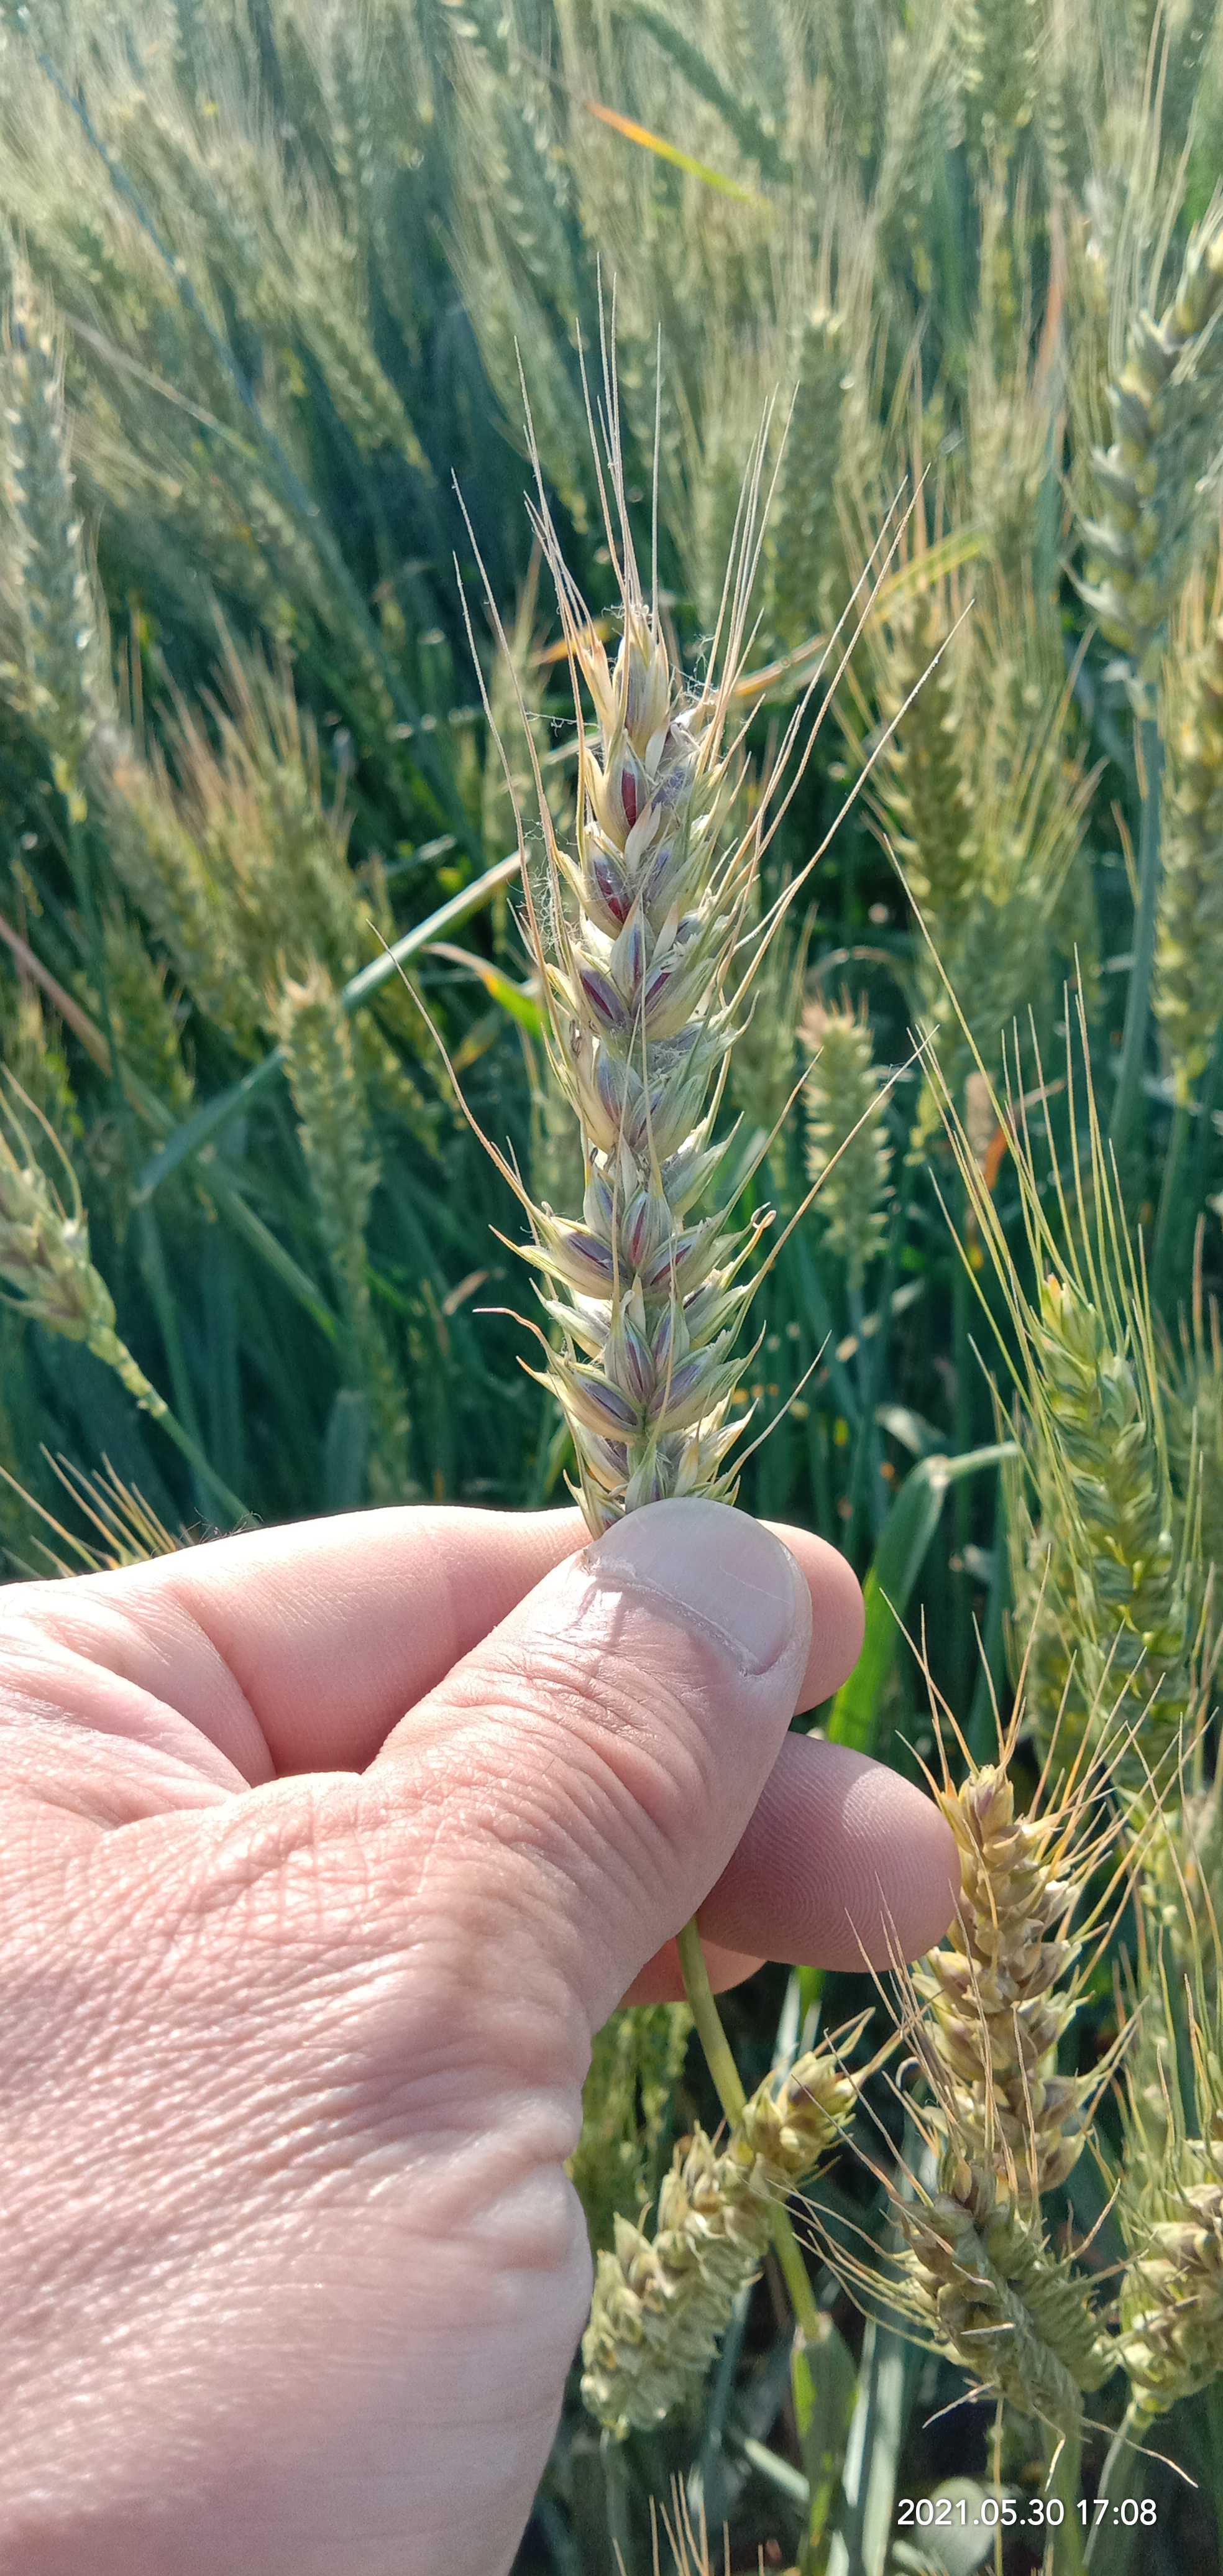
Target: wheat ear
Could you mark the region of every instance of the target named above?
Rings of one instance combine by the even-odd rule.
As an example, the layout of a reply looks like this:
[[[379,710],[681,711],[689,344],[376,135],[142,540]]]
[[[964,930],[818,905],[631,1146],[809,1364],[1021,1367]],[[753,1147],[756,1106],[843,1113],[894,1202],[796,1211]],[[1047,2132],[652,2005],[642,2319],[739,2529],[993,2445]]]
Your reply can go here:
[[[660,2192],[653,2240],[621,2216],[616,2221],[614,2250],[600,2254],[591,2317],[583,2342],[583,2396],[590,2411],[616,2436],[658,2423],[700,2387],[740,2291],[757,2276],[770,2238],[776,2201],[814,2174],[851,2115],[858,2087],[828,2047],[801,2057],[786,2076],[771,2076],[745,2104],[721,2152],[700,2128],[678,2146]]]
[[[1164,685],[1166,760],[1161,874],[1157,916],[1154,1005],[1164,1038],[1177,1104],[1187,1104],[1206,1070],[1219,1028],[1219,991],[1223,980],[1223,616],[1213,615],[1206,626],[1200,581],[1190,595],[1165,664]]]
[[[861,1290],[865,1272],[884,1239],[891,1156],[887,1137],[885,1080],[874,1063],[870,1025],[865,1013],[849,1005],[829,1010],[817,998],[806,1007],[800,1026],[800,1039],[812,1065],[805,1091],[807,1170],[812,1183],[818,1185],[817,1209],[829,1248],[844,1262],[851,1298]]]
[[[1090,570],[1081,592],[1107,636],[1127,657],[1138,692],[1154,677],[1167,621],[1201,513],[1206,479],[1218,465],[1220,449],[1218,418],[1223,375],[1223,206],[1215,205],[1190,236],[1175,294],[1157,320],[1142,308],[1130,320],[1123,366],[1108,390],[1114,443],[1093,457],[1102,513],[1082,526]]]
[[[1218,1992],[1219,1925],[1212,1919],[1208,1942],[1193,1925],[1194,1967],[1184,1986],[1188,2047],[1182,2054],[1172,2043],[1158,2051],[1156,2081],[1164,2117],[1152,2122],[1142,2086],[1150,2065],[1137,2058],[1131,2069],[1119,2214],[1130,2254],[1120,2290],[1120,2352],[1132,2386],[1134,2414],[1147,2422],[1215,2380],[1223,2368],[1223,2025]],[[1164,2028],[1171,2033],[1176,2019],[1163,1960],[1155,1971]]]

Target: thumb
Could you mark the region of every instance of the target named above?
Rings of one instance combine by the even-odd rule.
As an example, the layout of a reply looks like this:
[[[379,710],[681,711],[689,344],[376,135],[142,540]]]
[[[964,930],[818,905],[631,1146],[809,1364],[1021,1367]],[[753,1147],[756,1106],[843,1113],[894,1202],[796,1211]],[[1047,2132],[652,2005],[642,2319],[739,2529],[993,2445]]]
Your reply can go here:
[[[466,1859],[479,1875],[484,1901],[495,1890],[508,1937],[557,1967],[590,2030],[600,2026],[647,1961],[693,1913],[726,1866],[759,1800],[798,1703],[812,1631],[811,1591],[788,1549],[756,1520],[709,1500],[676,1499],[641,1508],[558,1567],[394,1729],[380,1761],[404,1764],[445,1815],[448,1876]]]

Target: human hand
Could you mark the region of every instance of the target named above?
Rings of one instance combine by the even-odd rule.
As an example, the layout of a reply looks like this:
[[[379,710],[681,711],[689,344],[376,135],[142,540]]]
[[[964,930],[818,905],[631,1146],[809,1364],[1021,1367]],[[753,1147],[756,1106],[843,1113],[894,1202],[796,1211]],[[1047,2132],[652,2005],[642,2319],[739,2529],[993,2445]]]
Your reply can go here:
[[[393,1509],[231,1538],[116,1574],[12,1587],[0,1597],[0,2041],[4,2215],[0,2238],[0,2568],[9,2576],[470,2576],[507,2569],[545,2462],[590,2288],[584,2221],[562,2164],[576,2143],[591,2034],[620,2000],[679,1992],[671,1937],[699,1904],[715,1983],[731,1983],[764,1956],[850,1966],[928,1947],[950,1918],[957,1876],[952,1839],[932,1804],[883,1768],[785,1730],[845,1677],[861,1644],[861,1602],[849,1568],[822,1543],[704,1501],[656,1504],[589,1546],[576,1516]]]

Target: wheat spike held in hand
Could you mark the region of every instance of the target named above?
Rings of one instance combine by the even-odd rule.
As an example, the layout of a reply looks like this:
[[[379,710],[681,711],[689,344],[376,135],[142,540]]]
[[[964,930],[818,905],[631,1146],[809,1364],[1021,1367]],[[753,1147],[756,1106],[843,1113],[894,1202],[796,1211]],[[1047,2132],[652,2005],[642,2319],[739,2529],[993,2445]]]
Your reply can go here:
[[[766,944],[747,935],[770,799],[792,791],[809,692],[792,718],[766,795],[742,830],[731,812],[742,759],[734,694],[745,663],[747,602],[759,544],[763,434],[745,490],[721,614],[704,682],[693,687],[678,666],[659,612],[656,583],[645,593],[629,527],[613,377],[607,368],[603,420],[608,474],[601,475],[607,542],[621,594],[622,636],[613,660],[571,579],[542,489],[536,517],[571,659],[579,733],[574,849],[560,846],[536,765],[543,841],[542,869],[524,861],[526,930],[547,1007],[549,1062],[581,1132],[586,1187],[580,1215],[524,1200],[534,1241],[524,1254],[542,1275],[544,1312],[559,1330],[541,1377],[560,1404],[574,1441],[582,1510],[596,1533],[639,1505],[682,1494],[732,1499],[737,1477],[727,1458],[742,1425],[728,1416],[741,1365],[734,1344],[756,1283],[747,1275],[768,1214],[736,1230],[715,1187],[731,1140],[713,1134],[735,1039]],[[596,737],[586,733],[579,684],[594,706]]]
[[[746,618],[762,539],[761,486],[771,420],[766,410],[739,505],[724,591],[703,681],[693,685],[681,669],[660,612],[656,565],[645,588],[630,529],[614,364],[605,340],[602,402],[592,435],[608,553],[619,592],[620,644],[612,657],[568,570],[537,465],[536,532],[554,583],[575,694],[577,773],[572,846],[563,846],[552,818],[527,710],[520,704],[539,807],[543,855],[529,852],[519,818],[526,936],[544,999],[548,1064],[580,1134],[584,1187],[581,1213],[535,1202],[504,1158],[496,1157],[527,1214],[542,1307],[552,1328],[540,1381],[556,1397],[573,1440],[580,1506],[596,1536],[633,1509],[682,1495],[732,1502],[738,1473],[729,1455],[744,1424],[730,1412],[742,1364],[735,1342],[764,1266],[751,1266],[771,1210],[736,1228],[730,1214],[746,1173],[719,1187],[738,1128],[714,1138],[735,1041],[750,1018],[752,988],[813,858],[761,918],[759,861],[796,786],[811,745],[805,722],[818,673],[791,716],[762,792],[741,822],[737,796],[745,765],[740,693],[750,636]],[[718,2016],[694,1922],[678,1935],[687,1996],[733,2137],[722,2156],[698,2133],[664,2184],[654,2246],[621,2217],[614,2252],[603,2252],[587,2349],[586,2403],[614,2432],[657,2421],[707,2367],[739,2289],[753,2278],[771,2235],[803,2331],[819,2332],[814,2296],[782,2199],[832,2131],[821,2108],[818,2146],[809,2135],[816,2062],[747,2101]],[[755,1134],[746,1160],[756,1170],[773,1138]],[[596,720],[588,733],[582,684]]]

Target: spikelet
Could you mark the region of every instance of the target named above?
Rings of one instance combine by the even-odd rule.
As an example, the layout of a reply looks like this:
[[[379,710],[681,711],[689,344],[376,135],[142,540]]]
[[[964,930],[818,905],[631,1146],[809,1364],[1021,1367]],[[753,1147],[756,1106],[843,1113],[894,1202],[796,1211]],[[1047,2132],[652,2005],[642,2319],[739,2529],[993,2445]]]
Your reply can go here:
[[[764,2259],[774,2202],[814,2174],[850,2118],[857,2089],[830,2048],[801,2056],[787,2075],[771,2075],[746,2104],[720,2153],[700,2128],[678,2146],[660,2192],[653,2241],[622,2217],[616,2221],[614,2250],[599,2255],[590,2323],[584,2336],[582,2393],[588,2409],[616,2438],[660,2422],[699,2389],[740,2291],[754,2279]]]
[[[1057,434],[1050,416],[1049,388],[1030,357],[1035,297],[1032,249],[1022,201],[1016,206],[1004,179],[979,189],[982,229],[980,303],[969,364],[966,415],[968,470],[964,506],[985,537],[994,573],[993,619],[1005,621],[1012,603],[1022,603],[1024,626],[1033,640],[1045,641],[1041,628],[1049,628],[1047,688],[1061,688],[1062,641],[1052,600],[1035,597],[1033,560],[1039,534],[1039,513]],[[974,574],[974,623],[982,603],[980,581]]]
[[[734,986],[766,823],[761,804],[741,833],[730,822],[739,769],[723,738],[743,650],[746,599],[755,565],[755,481],[750,487],[711,672],[694,693],[673,662],[656,609],[643,592],[631,542],[612,384],[609,377],[607,539],[623,602],[623,636],[613,666],[567,572],[553,523],[541,507],[540,534],[558,595],[580,715],[579,678],[585,682],[598,718],[598,750],[580,732],[574,855],[561,848],[537,771],[545,870],[528,888],[527,932],[548,1010],[550,1065],[580,1125],[587,1185],[580,1220],[523,1198],[535,1241],[525,1254],[548,1283],[543,1308],[560,1332],[541,1380],[558,1399],[574,1438],[583,1511],[596,1533],[638,1505],[680,1494],[733,1497],[735,1471],[725,1463],[739,1426],[726,1418],[738,1374],[734,1337],[753,1288],[738,1281],[767,1219],[731,1234],[726,1206],[702,1207],[726,1149],[710,1141],[747,970]],[[807,712],[805,698],[791,720],[771,785],[776,796]]]
[[[193,1099],[193,1085],[182,1055],[178,1016],[166,986],[166,969],[150,953],[136,924],[127,913],[113,908],[102,924],[102,947],[112,1028],[126,1067],[180,1119],[187,1114]],[[95,1010],[97,1001],[84,974],[77,980],[83,996]]]
[[[884,1241],[891,1155],[886,1129],[886,1107],[882,1076],[874,1063],[869,1017],[849,1004],[830,1010],[817,998],[806,1006],[799,1033],[812,1067],[803,1094],[806,1117],[806,1162],[809,1181],[819,1184],[815,1205],[829,1249],[844,1263],[850,1294],[859,1293],[867,1268]]]
[[[886,56],[883,16],[877,0],[820,0],[818,39],[821,58],[829,62],[832,93],[838,115],[846,120],[849,142],[862,158],[872,158],[878,147],[885,92]]]
[[[977,2388],[1069,2439],[1081,2425],[1084,2396],[1101,2385],[1117,2361],[1091,2294],[1091,2280],[1049,2242],[1042,2210],[1003,2137],[1008,2115],[991,2105],[992,2051],[1004,2028],[997,1937],[982,1861],[995,1832],[1019,1886],[1000,1884],[1005,1908],[1015,1896],[1015,1959],[1033,1942],[1057,1961],[1058,1942],[1045,1945],[1039,1904],[1032,1904],[1018,1852],[1024,1836],[1001,1822],[1007,1806],[1003,1767],[979,1766],[957,1813],[945,1804],[970,1867],[958,1934],[914,1976],[900,1967],[896,1973],[900,2038],[926,2084],[924,2107],[906,2086],[903,2103],[925,2150],[918,2172],[903,2162],[877,2173],[888,2199],[899,2249],[874,2259],[836,2241],[828,2254],[852,2291],[894,2309],[962,2369]],[[1026,2135],[1028,2175],[1070,2170],[1080,2097],[1051,2078]],[[1015,2007],[1033,2023],[1040,2017],[1039,1976],[1025,1956],[1020,1977],[1033,1988]],[[1034,1870],[1049,1886],[1042,1854]],[[1097,2087],[1112,2069],[1097,2071]]]
[[[1051,1579],[1059,1604],[1067,1662],[1081,1638],[1081,1666],[1112,1686],[1115,1724],[1141,1726],[1141,1744],[1117,1749],[1116,1781],[1138,1787],[1147,1770],[1157,1770],[1189,1726],[1194,1708],[1191,1608],[1183,1563],[1178,1561],[1166,1456],[1152,1391],[1141,1324],[1119,1337],[1101,1309],[1070,1280],[1049,1273],[1042,1282],[1036,1347],[1046,1451],[1043,1519],[1053,1552]]]
[[[910,270],[919,295],[930,295],[935,278],[927,241],[932,203],[961,127],[949,14],[936,0],[920,0],[888,40],[884,134],[874,194],[882,271],[893,276]]]
[[[354,1058],[351,1024],[321,964],[299,982],[287,977],[273,1011],[278,1038],[283,1048],[302,1150],[314,1195],[322,1237],[353,1337],[363,1341],[369,1324],[366,1230],[371,1201],[379,1178],[379,1164],[370,1142],[367,1105]]]
[[[1081,593],[1110,641],[1122,649],[1139,696],[1155,675],[1166,626],[1223,452],[1219,423],[1223,370],[1223,208],[1214,208],[1189,237],[1177,290],[1157,321],[1141,307],[1129,322],[1124,365],[1109,389],[1114,443],[1093,459],[1102,515],[1082,524],[1089,571]]]
[[[1091,177],[1093,163],[1096,65],[1089,38],[1085,44],[1082,14],[1071,0],[1052,0],[1049,35],[1037,59],[1038,118],[1041,146],[1050,193],[1080,198]]]
[[[407,1415],[390,1357],[372,1314],[368,1275],[367,1224],[380,1167],[371,1136],[366,1092],[357,1058],[352,1023],[322,965],[317,963],[299,982],[287,977],[274,1007],[274,1025],[284,1052],[302,1152],[311,1185],[322,1238],[339,1296],[347,1344],[346,1361],[351,1383],[366,1386],[372,1405],[374,1444],[371,1470],[376,1499],[400,1498],[407,1476]]]
[[[18,269],[9,310],[4,350],[5,496],[17,584],[23,669],[14,679],[18,698],[48,745],[56,783],[78,816],[84,811],[79,777],[89,740],[112,703],[103,625],[87,566],[69,456],[61,352],[23,270]]]
[[[84,1131],[59,1027],[46,1016],[37,989],[24,978],[10,979],[6,972],[0,982],[0,1030],[5,1065],[36,1113],[44,1117],[56,1135],[66,1141],[77,1142]]]
[[[1005,2188],[951,2146],[943,2154],[934,2191],[909,2201],[893,2195],[893,2208],[909,2249],[897,2287],[899,2301],[981,2388],[1064,2436],[1073,2436],[1081,2422],[1084,2395],[1100,2387],[1115,2366],[1115,2357],[1095,2318],[1081,2275],[1048,2248],[1030,2212],[1019,2209]]]
[[[955,1837],[962,1877],[956,1917],[945,1942],[914,1970],[914,1987],[925,2006],[922,2052],[940,2067],[938,2125],[975,2168],[1004,2185],[1019,2214],[1067,2179],[1083,2149],[1089,2103],[1100,2089],[1099,2071],[1085,2078],[1058,2075],[1058,2047],[1078,2011],[1084,1972],[1081,1962],[1087,1924],[1073,1922],[1093,1873],[1115,1830],[1092,1831],[1092,1806],[1101,1798],[1100,1782],[1083,1770],[1053,1798],[1040,1785],[1028,1813],[1017,1812],[1010,1762],[1025,1719],[1021,1696],[999,1746],[997,1762],[970,1761],[966,1776],[953,1787],[946,1776],[933,1793]]]
[[[116,875],[173,963],[202,1013],[244,1054],[256,1053],[264,1029],[265,1007],[261,987],[246,967],[226,885],[208,864],[160,755],[153,749],[143,758],[131,736],[107,725],[95,736],[90,759],[91,797],[100,810]]]
[[[1164,671],[1164,736],[1166,748],[1154,1005],[1163,1036],[1177,1102],[1189,1102],[1206,1069],[1220,1026],[1220,991],[1223,986],[1223,615],[1206,616],[1201,578],[1191,586]]]

